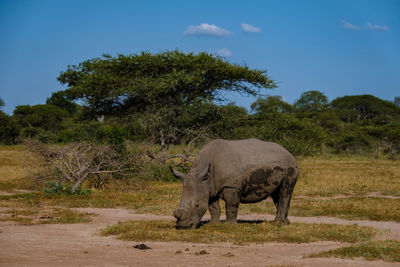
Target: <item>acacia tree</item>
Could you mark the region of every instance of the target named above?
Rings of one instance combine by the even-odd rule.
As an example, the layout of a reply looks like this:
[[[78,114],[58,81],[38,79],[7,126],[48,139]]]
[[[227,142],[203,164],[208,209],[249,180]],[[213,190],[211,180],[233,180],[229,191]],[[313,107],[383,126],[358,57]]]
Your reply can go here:
[[[197,102],[204,102],[216,100],[225,100],[224,93],[228,91],[248,95],[259,95],[263,90],[275,87],[274,83],[266,74],[266,70],[252,70],[245,66],[233,64],[207,53],[184,53],[175,50],[156,54],[144,52],[140,54],[111,56],[105,55],[101,58],[91,59],[74,66],[69,66],[67,70],[61,73],[58,79],[61,83],[67,85],[66,94],[70,99],[83,100],[84,104],[89,108],[94,116],[110,114],[119,115],[125,115],[137,112],[151,114],[147,117],[152,128],[157,128],[160,145],[174,141],[173,133],[175,126],[176,117],[191,105]]]
[[[133,110],[150,109],[155,110],[161,107],[182,106],[187,106],[197,100],[208,100],[223,99],[222,92],[227,91],[239,92],[243,94],[256,95],[263,89],[276,87],[274,82],[268,78],[265,70],[251,70],[246,66],[232,64],[210,54],[204,53],[195,54],[176,51],[153,54],[145,52],[133,55],[112,57],[108,55],[83,62],[78,65],[70,66],[66,71],[61,73],[57,80],[68,86],[66,92],[67,96],[75,100],[79,99],[84,100],[86,104],[93,112],[102,114],[113,113],[117,111],[124,111],[129,112]]]

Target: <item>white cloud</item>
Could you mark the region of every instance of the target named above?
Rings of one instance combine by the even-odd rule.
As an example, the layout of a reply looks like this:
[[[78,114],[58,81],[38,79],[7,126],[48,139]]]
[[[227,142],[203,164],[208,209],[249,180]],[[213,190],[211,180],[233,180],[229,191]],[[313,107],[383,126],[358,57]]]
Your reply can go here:
[[[347,30],[360,30],[360,27],[356,25],[350,23],[345,20],[342,20],[343,27]]]
[[[192,25],[188,27],[189,28],[184,31],[184,35],[200,35],[204,36],[221,37],[225,37],[231,35],[231,32],[222,28],[219,27],[214,24],[211,24],[203,23],[198,26]]]
[[[367,24],[368,29],[372,31],[387,31],[390,29],[386,26],[384,26],[374,25],[369,22]]]
[[[232,52],[227,48],[221,48],[223,49],[219,49],[216,53],[218,55],[222,57],[230,57],[232,56]]]
[[[252,25],[243,23],[242,22],[241,27],[244,32],[251,33],[260,33],[261,31],[261,29]]]

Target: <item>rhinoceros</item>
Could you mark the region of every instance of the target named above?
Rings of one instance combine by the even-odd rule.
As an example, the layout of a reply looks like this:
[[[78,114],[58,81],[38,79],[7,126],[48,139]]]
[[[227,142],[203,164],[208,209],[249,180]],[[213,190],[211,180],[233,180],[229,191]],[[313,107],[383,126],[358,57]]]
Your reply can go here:
[[[173,175],[183,180],[183,192],[179,207],[175,210],[174,215],[177,220],[176,229],[194,228],[198,227],[203,216],[208,208],[211,215],[211,223],[219,222],[220,213],[219,199],[224,199],[226,210],[226,222],[236,223],[239,203],[253,203],[261,201],[271,196],[277,209],[277,213],[274,222],[286,224],[290,223],[287,217],[292,193],[298,177],[298,168],[295,158],[284,148],[278,144],[270,142],[264,142],[257,139],[252,139],[233,141],[218,139],[212,141],[202,148],[198,154],[189,172],[185,174],[171,168]]]

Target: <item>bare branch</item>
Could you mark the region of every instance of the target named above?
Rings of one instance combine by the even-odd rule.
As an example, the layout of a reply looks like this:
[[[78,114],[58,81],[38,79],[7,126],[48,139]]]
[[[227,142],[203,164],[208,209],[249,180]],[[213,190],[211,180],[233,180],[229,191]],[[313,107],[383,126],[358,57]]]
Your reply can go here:
[[[75,192],[81,183],[91,176],[96,177],[100,181],[102,178],[101,174],[106,176],[110,174],[120,177],[124,177],[133,169],[127,166],[131,165],[132,160],[123,158],[114,150],[108,146],[103,146],[81,143],[71,144],[59,149],[55,152],[50,153],[50,149],[44,144],[40,143],[31,144],[35,153],[40,155],[48,165],[53,167],[61,176],[65,180],[72,184],[72,192]],[[108,180],[106,177],[103,181]]]

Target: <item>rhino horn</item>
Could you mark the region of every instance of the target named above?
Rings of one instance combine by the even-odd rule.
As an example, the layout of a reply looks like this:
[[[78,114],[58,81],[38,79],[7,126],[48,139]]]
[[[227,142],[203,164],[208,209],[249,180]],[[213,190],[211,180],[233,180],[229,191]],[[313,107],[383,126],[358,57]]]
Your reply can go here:
[[[184,177],[186,175],[174,169],[170,166],[169,166],[172,173],[176,178],[183,179]]]

